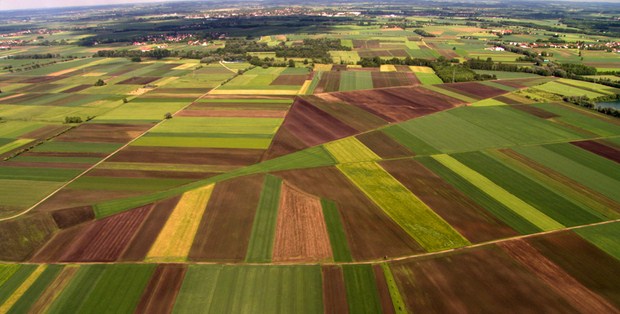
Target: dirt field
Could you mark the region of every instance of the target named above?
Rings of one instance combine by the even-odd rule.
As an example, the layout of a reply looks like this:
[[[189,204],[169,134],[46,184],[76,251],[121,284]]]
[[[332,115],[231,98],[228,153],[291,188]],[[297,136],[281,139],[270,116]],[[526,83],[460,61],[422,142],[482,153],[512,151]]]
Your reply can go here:
[[[113,156],[107,161],[114,162],[138,162],[161,163],[190,164],[201,164],[231,166],[240,166],[253,164],[259,161],[263,153],[263,150],[253,149],[230,149],[208,148],[183,148],[183,154],[179,154],[178,148],[170,147],[147,147],[131,146],[124,149]]]
[[[305,81],[307,77],[307,75],[292,75],[282,74],[277,77],[270,85],[302,85]]]
[[[142,261],[155,241],[160,231],[163,227],[181,197],[179,196],[155,203],[150,213],[144,221],[140,228],[136,233],[132,241],[123,253],[120,260],[125,261]]]
[[[406,73],[402,72],[371,72],[372,77],[373,87],[376,88],[394,87],[403,86],[419,85],[420,82],[414,74],[410,72]]]
[[[134,313],[142,313],[146,314],[153,313],[171,313],[173,309],[176,297],[181,287],[187,269],[187,265],[177,264],[163,264],[158,265],[144,291],[141,299]]]
[[[322,266],[323,290],[324,314],[347,314],[349,311],[347,300],[345,284],[342,269],[338,266]]]
[[[125,143],[138,136],[153,126],[149,124],[101,124],[89,123],[87,124],[83,124],[70,131],[59,136],[56,140],[67,142],[96,142],[119,143]]]
[[[82,207],[77,207],[58,210],[52,212],[52,216],[56,224],[59,228],[64,229],[91,220],[95,218],[94,212],[91,206],[80,206]]]
[[[600,143],[595,141],[580,141],[578,142],[571,142],[571,144],[581,148],[598,155],[614,161],[620,164],[620,152],[614,148]]]
[[[145,206],[100,220],[95,221],[68,229],[60,232],[51,240],[33,257],[33,261],[40,262],[111,262],[117,260],[120,255],[131,240],[142,222],[149,213],[151,206]]]
[[[302,99],[298,99],[294,104],[276,135],[270,149],[266,154],[268,159],[294,152],[291,148],[298,150],[348,136],[358,133],[358,131]]]
[[[381,258],[385,256],[400,256],[409,254],[426,252],[410,237],[362,192],[356,187],[338,170],[334,167],[323,167],[311,169],[297,170],[275,173],[279,176],[299,187],[303,187],[305,191],[314,195],[332,200],[336,203],[340,213],[348,243],[354,260],[365,260]]]
[[[201,221],[189,254],[188,259],[195,261],[209,260],[230,261],[242,261],[245,257],[253,223],[254,217],[260,196],[261,189],[264,179],[264,175],[253,175],[230,180],[216,184],[204,214]]]
[[[395,141],[384,133],[380,131],[371,131],[373,132],[365,133],[355,137],[362,142],[366,146],[379,156],[383,158],[397,158],[416,155]]]
[[[401,87],[397,88],[393,88],[352,92],[340,92],[331,94],[342,101],[358,106],[390,122],[398,122],[407,120],[451,108],[463,103],[462,101],[418,87]]]
[[[380,265],[376,264],[377,265],[373,265],[373,270],[375,278],[383,312],[387,314],[391,314],[395,313],[394,305],[393,305],[391,297],[384,273]]]
[[[504,251],[536,275],[541,280],[547,284],[553,291],[564,297],[565,300],[582,313],[612,313],[616,311],[615,307],[598,295],[589,290],[558,266],[543,256],[529,244],[522,240],[506,242],[499,245],[504,249]]]
[[[81,91],[89,88],[93,86],[94,85],[86,84],[82,84],[84,85],[80,85],[61,91],[64,93],[72,93]]]
[[[148,84],[157,80],[161,78],[162,77],[134,77],[127,79],[117,83],[115,84],[119,85],[143,85]]]
[[[487,246],[458,254],[451,254],[433,258],[393,263],[392,269],[400,291],[408,291],[402,295],[409,311],[427,313],[463,313],[467,312],[488,313],[504,312],[508,307],[514,313],[548,312],[572,313],[576,310],[559,295],[497,247]],[[480,304],[484,304],[484,311],[481,311]]]
[[[607,254],[574,233],[572,232],[562,232],[547,236],[528,239],[527,242],[535,248],[551,261],[563,269],[571,276],[592,292],[597,293],[609,302],[616,307],[620,307],[620,290],[616,288],[620,286],[620,276],[618,276],[618,269],[620,269],[620,261]]]
[[[270,110],[184,110],[180,112],[175,116],[182,117],[239,117],[262,118],[284,118],[286,115],[286,111]]]
[[[280,200],[280,208],[278,213],[272,260],[275,262],[282,261],[321,261],[329,259],[332,255],[330,242],[322,211],[320,199],[304,192],[286,182],[283,182]]]
[[[537,107],[526,105],[513,105],[512,108],[528,113],[540,118],[547,119],[551,118],[558,117],[558,115]]]

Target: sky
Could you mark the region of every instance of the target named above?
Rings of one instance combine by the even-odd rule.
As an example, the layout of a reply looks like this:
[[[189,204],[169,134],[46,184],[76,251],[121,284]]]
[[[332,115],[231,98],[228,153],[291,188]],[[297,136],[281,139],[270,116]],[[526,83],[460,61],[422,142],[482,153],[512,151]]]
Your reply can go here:
[[[135,3],[158,2],[162,2],[166,0],[0,0],[0,10],[32,9],[35,8],[48,8],[68,6],[82,6],[97,5],[112,4]]]

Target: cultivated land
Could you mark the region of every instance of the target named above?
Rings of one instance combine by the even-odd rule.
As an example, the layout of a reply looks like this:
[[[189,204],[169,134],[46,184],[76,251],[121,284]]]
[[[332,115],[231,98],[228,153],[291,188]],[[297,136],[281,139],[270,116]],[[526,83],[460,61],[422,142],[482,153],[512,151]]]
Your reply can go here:
[[[51,17],[32,12],[27,23],[18,12],[0,14],[0,47],[0,81],[0,313],[441,313],[554,312],[615,313],[620,311],[620,124],[616,112],[590,109],[592,102],[619,98],[617,38],[612,17],[618,6],[593,4],[603,15],[575,3],[571,10],[527,7],[501,2],[470,16],[473,5],[446,7],[442,16],[420,4],[394,8],[355,3],[347,6],[246,9],[243,5],[178,3],[117,8],[58,10]],[[529,20],[532,11],[556,18]],[[118,21],[108,20],[108,14],[118,14]]]

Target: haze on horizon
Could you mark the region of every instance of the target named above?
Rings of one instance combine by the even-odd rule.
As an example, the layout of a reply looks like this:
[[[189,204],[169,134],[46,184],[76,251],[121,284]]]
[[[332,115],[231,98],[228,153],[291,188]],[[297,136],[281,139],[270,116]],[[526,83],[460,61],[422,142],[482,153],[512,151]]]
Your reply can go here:
[[[32,9],[39,9],[63,7],[84,6],[107,5],[121,4],[140,3],[165,2],[171,0],[98,0],[0,0],[0,10],[9,10]]]
[[[159,2],[182,1],[180,0],[103,0],[105,1],[99,0],[0,0],[0,11],[28,9],[40,9],[64,7],[81,6],[111,5],[116,4],[147,3]],[[565,1],[596,2],[607,2],[620,3],[620,0],[562,0]]]

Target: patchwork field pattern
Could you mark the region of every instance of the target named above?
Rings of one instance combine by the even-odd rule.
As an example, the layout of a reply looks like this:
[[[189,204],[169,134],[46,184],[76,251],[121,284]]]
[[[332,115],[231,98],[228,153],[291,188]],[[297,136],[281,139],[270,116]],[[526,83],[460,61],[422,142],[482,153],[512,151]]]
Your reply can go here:
[[[198,308],[205,312],[385,312],[390,313],[476,311],[483,302],[492,312],[504,309],[576,312],[614,312],[620,305],[618,294],[620,194],[619,149],[620,123],[612,118],[562,102],[534,103],[518,91],[527,88],[553,94],[570,86],[575,94],[608,95],[616,90],[574,81],[519,77],[494,81],[442,84],[430,68],[394,66],[366,69],[336,65],[311,71],[305,68],[255,68],[235,76],[235,68],[175,60],[135,63],[113,59],[80,59],[44,68],[46,73],[5,76],[0,112],[6,111],[7,121],[0,124],[0,199],[0,214],[5,218],[37,205],[20,217],[0,221],[0,276],[0,312],[86,312],[193,313]],[[440,41],[359,39],[349,41],[357,56],[375,55],[406,56],[424,52],[460,57],[461,52]],[[448,26],[429,30],[455,37],[461,32]],[[63,123],[64,116],[94,117],[83,123]],[[108,85],[85,84],[94,78],[99,72]],[[41,114],[28,121],[19,118],[30,110]]]

